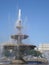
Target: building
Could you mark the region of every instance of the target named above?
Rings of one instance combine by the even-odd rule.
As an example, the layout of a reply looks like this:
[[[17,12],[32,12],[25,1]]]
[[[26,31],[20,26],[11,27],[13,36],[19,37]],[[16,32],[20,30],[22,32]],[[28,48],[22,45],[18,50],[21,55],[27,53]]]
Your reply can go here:
[[[42,52],[43,56],[44,57],[48,59],[49,62],[49,43],[42,43],[44,44],[40,44],[38,48],[39,51]]]
[[[44,44],[40,44],[38,48],[38,50],[42,52],[49,51],[49,44],[47,43],[42,43]]]

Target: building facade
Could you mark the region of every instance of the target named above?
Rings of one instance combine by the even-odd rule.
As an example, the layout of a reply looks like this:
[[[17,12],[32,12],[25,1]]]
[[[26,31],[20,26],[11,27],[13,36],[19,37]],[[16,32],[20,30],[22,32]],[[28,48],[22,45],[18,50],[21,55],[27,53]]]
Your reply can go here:
[[[40,44],[38,48],[38,50],[42,53],[44,57],[48,59],[49,62],[49,43],[42,43],[44,44]]]
[[[38,50],[42,52],[49,51],[49,43],[42,43],[44,44],[40,44],[38,48]]]

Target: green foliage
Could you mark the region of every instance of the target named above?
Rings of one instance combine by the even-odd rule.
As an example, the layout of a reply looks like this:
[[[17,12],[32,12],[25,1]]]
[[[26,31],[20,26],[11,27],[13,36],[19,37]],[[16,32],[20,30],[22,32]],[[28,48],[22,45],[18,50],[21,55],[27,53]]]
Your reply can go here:
[[[42,57],[42,53],[38,51],[34,50],[29,50],[29,54],[34,56],[38,56],[37,57],[39,56]]]
[[[9,57],[10,54],[8,50],[5,50],[4,52],[4,56]]]

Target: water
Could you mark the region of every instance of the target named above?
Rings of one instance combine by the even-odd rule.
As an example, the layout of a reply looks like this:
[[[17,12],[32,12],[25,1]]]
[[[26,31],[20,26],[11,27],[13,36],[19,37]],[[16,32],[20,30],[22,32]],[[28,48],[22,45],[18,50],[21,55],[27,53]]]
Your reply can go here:
[[[15,63],[15,64],[14,63],[6,62],[0,62],[0,65],[44,65],[49,65],[49,64],[39,63],[33,63],[23,64],[19,64]]]
[[[37,63],[31,64],[12,64],[4,63],[0,63],[0,65],[49,65],[49,64],[35,64]]]

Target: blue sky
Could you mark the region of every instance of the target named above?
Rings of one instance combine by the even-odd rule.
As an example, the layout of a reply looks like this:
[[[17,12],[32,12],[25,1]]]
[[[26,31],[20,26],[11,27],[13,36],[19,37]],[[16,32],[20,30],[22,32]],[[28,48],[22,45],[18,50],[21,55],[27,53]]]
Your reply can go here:
[[[29,35],[29,39],[28,39],[31,45],[32,44],[36,44],[37,45],[41,43],[49,43],[49,0],[0,0],[0,43],[8,41],[10,41],[10,37],[11,35],[16,33],[16,28],[15,27],[16,21],[18,17],[18,13],[19,7],[22,11],[22,21],[24,28],[23,30],[25,31],[23,32]]]

